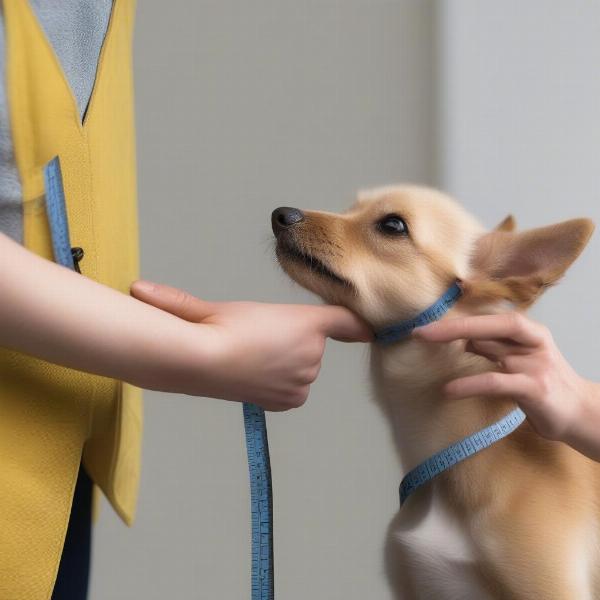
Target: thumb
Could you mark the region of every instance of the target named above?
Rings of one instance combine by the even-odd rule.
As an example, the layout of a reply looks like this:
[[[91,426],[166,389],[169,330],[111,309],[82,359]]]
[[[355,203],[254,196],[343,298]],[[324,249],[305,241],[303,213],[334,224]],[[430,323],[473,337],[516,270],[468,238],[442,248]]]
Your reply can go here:
[[[139,300],[191,322],[200,322],[209,316],[214,313],[214,304],[203,300],[194,296],[183,290],[173,287],[142,280],[137,280],[130,287],[130,292],[132,296]]]
[[[369,342],[373,340],[374,336],[372,329],[364,320],[348,309],[341,306],[328,305],[318,307],[321,316],[324,334],[339,341],[348,342]]]

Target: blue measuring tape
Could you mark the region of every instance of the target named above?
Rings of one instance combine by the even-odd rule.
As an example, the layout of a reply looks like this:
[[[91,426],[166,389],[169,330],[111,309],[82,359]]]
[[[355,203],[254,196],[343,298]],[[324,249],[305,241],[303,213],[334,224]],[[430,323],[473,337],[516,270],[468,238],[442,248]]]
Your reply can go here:
[[[396,342],[405,338],[417,327],[423,326],[441,318],[456,302],[462,294],[462,289],[456,280],[437,301],[413,318],[402,321],[391,325],[375,333],[375,340],[379,343],[384,344],[388,344]]]
[[[511,433],[525,420],[526,415],[520,408],[516,408],[498,421],[464,438],[431,456],[406,474],[399,487],[400,505],[417,489],[447,469],[497,442]]]
[[[400,505],[417,489],[444,471],[498,441],[512,432],[525,420],[526,415],[520,408],[516,408],[501,419],[479,431],[466,437],[438,452],[415,467],[404,476],[399,487]],[[378,343],[389,344],[405,339],[417,327],[426,325],[441,318],[458,300],[462,294],[462,289],[456,280],[437,301],[413,318],[390,325],[376,333],[375,338]]]
[[[46,210],[50,227],[55,262],[71,269],[75,269],[75,265],[71,249],[64,191],[59,158],[55,157],[44,167],[45,198]]]
[[[264,410],[253,404],[245,403],[243,407],[244,422],[251,491],[251,578],[252,600],[274,600],[273,523],[272,483],[266,423]]]

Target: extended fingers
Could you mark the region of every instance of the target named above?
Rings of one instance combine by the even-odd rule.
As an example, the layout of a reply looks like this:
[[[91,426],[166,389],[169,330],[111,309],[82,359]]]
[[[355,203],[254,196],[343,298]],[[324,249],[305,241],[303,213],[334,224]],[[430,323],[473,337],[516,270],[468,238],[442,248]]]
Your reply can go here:
[[[459,339],[467,339],[490,340],[494,339],[509,340],[521,344],[534,347],[540,345],[545,339],[546,332],[544,327],[517,312],[511,312],[500,314],[471,316],[441,320],[416,329],[412,333],[413,337],[430,341],[447,342]]]
[[[350,342],[367,342],[372,341],[374,336],[371,328],[367,323],[354,313],[348,309],[341,306],[327,305],[316,307],[318,310],[318,318],[322,326],[325,335],[339,341]]]
[[[495,362],[504,360],[512,355],[517,356],[522,356],[533,350],[530,347],[522,346],[508,340],[504,341],[492,340],[475,340],[469,339],[466,344],[465,351],[477,354]]]
[[[500,342],[483,340],[468,340],[464,350],[467,352],[474,353],[484,357],[491,361],[498,361],[507,354],[507,347]]]
[[[455,399],[478,395],[507,395],[516,396],[520,398],[531,398],[535,396],[536,392],[535,387],[532,381],[528,376],[518,373],[510,374],[495,372],[488,372],[480,374],[456,379],[451,381],[444,386],[443,392],[446,397]]]

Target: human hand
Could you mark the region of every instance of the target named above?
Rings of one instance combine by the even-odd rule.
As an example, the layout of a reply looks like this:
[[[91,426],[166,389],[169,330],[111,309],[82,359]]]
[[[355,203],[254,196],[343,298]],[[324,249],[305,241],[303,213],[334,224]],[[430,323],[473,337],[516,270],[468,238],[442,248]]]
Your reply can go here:
[[[465,350],[485,357],[499,365],[502,372],[491,372],[459,378],[447,383],[443,391],[448,399],[479,395],[510,395],[518,402],[534,429],[547,439],[564,441],[591,458],[600,460],[600,386],[579,376],[560,353],[548,328],[517,312],[501,314],[445,319],[414,330],[412,334],[415,338],[433,342],[448,342],[460,339],[468,339]]]
[[[207,302],[176,288],[138,280],[131,287],[131,294],[137,299],[168,312],[194,324],[196,331],[194,336],[202,347],[201,353],[191,350],[191,358],[182,358],[184,367],[178,374],[180,390],[185,393],[255,403],[268,410],[280,411],[301,406],[308,396],[310,385],[318,375],[327,337],[343,341],[370,341],[373,335],[368,325],[347,309],[337,306],[292,305],[247,302]],[[168,388],[173,389],[174,381]]]

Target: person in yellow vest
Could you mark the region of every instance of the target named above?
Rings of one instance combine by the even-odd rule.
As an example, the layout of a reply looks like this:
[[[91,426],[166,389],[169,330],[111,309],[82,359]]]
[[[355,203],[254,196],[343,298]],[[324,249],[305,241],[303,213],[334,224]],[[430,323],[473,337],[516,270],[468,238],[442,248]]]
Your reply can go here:
[[[2,0],[0,18],[0,65],[4,72],[0,85],[0,600],[83,600],[87,595],[92,491],[100,489],[126,524],[133,523],[139,482],[142,421],[141,388],[258,404],[271,411],[302,406],[318,373],[327,336],[346,341],[371,341],[371,329],[347,309],[331,306],[272,305],[247,302],[213,303],[194,298],[177,289],[138,280],[138,250],[131,58],[134,0],[63,0],[55,4],[40,0]],[[589,398],[600,399],[598,387],[580,379],[545,337],[547,348],[522,367],[529,380],[549,372],[554,380],[551,397],[528,394],[525,409],[531,417],[556,423],[569,417],[568,442],[600,457],[599,443],[592,424],[600,422],[600,411],[590,409]],[[77,256],[81,275],[54,263],[51,234],[46,214],[43,167],[59,156],[72,244],[82,250]],[[431,340],[446,341],[458,337],[499,337],[499,326],[466,321],[450,330],[428,330]],[[560,400],[568,392],[574,397],[573,405],[581,408],[566,415]],[[520,395],[524,379],[508,382],[506,389]],[[454,394],[472,393],[473,381],[454,388]],[[472,351],[489,352],[491,347],[471,347]]]

